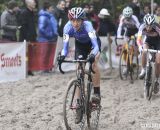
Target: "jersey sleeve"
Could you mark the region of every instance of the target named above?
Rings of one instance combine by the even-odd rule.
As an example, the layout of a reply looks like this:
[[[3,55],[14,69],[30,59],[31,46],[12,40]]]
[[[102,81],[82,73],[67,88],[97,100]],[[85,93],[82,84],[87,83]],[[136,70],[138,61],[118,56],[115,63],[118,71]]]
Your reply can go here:
[[[97,39],[96,32],[93,27],[91,23],[92,22],[87,21],[86,23],[85,21],[85,28],[88,33],[88,35],[91,41],[93,49],[91,53],[95,55],[99,52],[99,48]]]
[[[137,17],[138,16],[133,15],[132,19],[133,18],[135,22],[135,24],[137,28],[138,29],[140,25],[140,23]]]
[[[139,28],[137,39],[137,45],[140,46],[142,45],[142,33],[145,26],[145,24],[142,24]]]
[[[124,18],[123,15],[120,19],[120,21],[117,31],[117,37],[120,37],[121,35],[122,27]]]
[[[155,24],[155,29],[159,35],[160,37],[160,24],[157,23],[157,22],[153,23]]]
[[[69,32],[71,28],[69,21],[64,27],[63,32],[63,48],[61,52],[61,55],[67,56],[69,47]]]

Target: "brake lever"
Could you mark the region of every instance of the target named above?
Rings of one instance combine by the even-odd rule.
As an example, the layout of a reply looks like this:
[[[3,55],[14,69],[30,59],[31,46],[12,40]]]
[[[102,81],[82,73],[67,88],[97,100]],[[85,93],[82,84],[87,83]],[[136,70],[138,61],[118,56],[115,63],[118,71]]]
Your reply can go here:
[[[95,74],[95,72],[92,67],[92,64],[90,62],[90,67],[89,68],[92,73]]]
[[[61,64],[62,66],[62,62],[58,62],[59,69],[62,74],[66,73],[62,70]]]

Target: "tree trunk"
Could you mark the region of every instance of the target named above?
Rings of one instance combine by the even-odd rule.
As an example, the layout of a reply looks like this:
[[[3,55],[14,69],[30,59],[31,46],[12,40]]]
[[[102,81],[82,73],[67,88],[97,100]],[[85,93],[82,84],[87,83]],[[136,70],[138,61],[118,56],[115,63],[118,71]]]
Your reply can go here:
[[[115,16],[116,12],[115,7],[115,2],[116,4],[115,0],[109,0],[111,6],[113,17],[114,21],[116,18],[116,14]]]

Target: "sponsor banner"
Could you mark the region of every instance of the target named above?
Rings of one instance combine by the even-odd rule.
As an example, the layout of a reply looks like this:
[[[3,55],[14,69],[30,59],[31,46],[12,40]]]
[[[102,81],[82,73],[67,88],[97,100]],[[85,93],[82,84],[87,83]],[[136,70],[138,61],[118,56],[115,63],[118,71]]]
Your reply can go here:
[[[100,37],[101,41],[101,51],[102,49],[100,57],[99,64],[100,69],[105,69],[109,68],[109,59],[108,42],[107,37]],[[118,68],[120,52],[121,52],[123,40],[119,40],[118,43],[118,47],[115,43],[115,37],[112,37],[113,41],[111,45],[111,55],[112,65],[114,68]],[[75,38],[70,38],[69,47],[69,52],[66,58],[67,59],[74,59],[75,46],[74,39]],[[62,65],[62,69],[65,71],[75,70],[75,68],[76,68],[74,64],[68,63],[63,63]],[[56,51],[56,56],[55,54],[56,58],[58,54],[62,49],[63,45],[62,38],[59,37],[58,39],[58,43]],[[56,63],[56,60],[53,62]]]
[[[29,44],[28,49],[28,70],[31,71],[47,70],[51,70],[52,69],[54,65],[53,62],[55,57],[55,53],[57,44],[56,42],[52,43],[33,43]]]
[[[0,46],[0,82],[17,81],[21,79],[25,79],[26,77],[26,42],[22,42],[24,43],[1,43]]]

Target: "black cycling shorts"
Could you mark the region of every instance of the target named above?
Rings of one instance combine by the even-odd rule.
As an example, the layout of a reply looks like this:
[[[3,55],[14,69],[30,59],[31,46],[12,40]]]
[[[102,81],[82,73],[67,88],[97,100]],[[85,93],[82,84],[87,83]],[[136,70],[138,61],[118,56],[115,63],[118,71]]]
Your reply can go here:
[[[75,59],[78,59],[80,54],[81,56],[82,54],[82,58],[80,59],[87,59],[87,57],[90,53],[92,49],[92,45],[91,41],[90,41],[86,43],[82,43],[76,40],[75,43]],[[100,53],[101,51],[101,42],[99,37],[97,37],[98,44],[99,48]]]
[[[136,28],[127,28],[127,30],[125,36],[130,37],[134,35],[138,32],[138,29]]]
[[[149,47],[150,48],[157,50],[160,50],[160,36],[155,37],[151,37],[147,36],[145,41],[145,45],[146,43]]]

